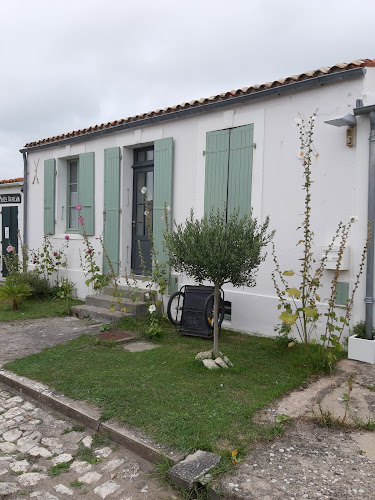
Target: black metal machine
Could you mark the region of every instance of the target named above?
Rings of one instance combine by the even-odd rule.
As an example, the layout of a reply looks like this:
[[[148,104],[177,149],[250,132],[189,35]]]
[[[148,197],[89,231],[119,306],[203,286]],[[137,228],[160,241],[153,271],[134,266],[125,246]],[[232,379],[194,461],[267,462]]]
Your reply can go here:
[[[172,294],[169,300],[167,308],[167,314],[169,319],[175,326],[179,326],[179,333],[186,335],[197,336],[210,339],[213,335],[213,330],[214,326],[213,322],[214,286],[194,285],[185,285],[179,291]],[[221,290],[221,297],[219,307],[219,329],[224,318],[224,292]]]

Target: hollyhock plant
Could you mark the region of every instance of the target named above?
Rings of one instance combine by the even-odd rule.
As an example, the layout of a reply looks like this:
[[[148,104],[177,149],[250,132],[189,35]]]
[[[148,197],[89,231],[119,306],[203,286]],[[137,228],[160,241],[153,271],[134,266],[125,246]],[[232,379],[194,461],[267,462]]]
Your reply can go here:
[[[41,251],[37,250],[31,250],[32,263],[35,265],[35,269],[38,273],[43,274],[47,277],[57,276],[58,278],[60,268],[67,268],[67,258],[65,252],[69,245],[69,236],[66,235],[62,246],[58,249],[53,248],[48,235],[45,235]]]

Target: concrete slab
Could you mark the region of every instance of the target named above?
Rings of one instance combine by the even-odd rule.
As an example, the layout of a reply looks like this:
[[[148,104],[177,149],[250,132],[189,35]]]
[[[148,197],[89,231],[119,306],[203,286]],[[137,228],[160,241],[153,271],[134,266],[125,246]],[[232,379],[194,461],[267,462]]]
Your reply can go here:
[[[78,337],[83,334],[91,334],[96,333],[99,329],[99,324],[91,321],[83,321],[74,317],[54,317],[48,318],[22,320],[18,320],[4,323],[0,323],[0,364],[33,354],[39,352],[45,348],[64,343]]]
[[[168,477],[176,486],[185,490],[192,490],[197,483],[204,484],[208,481],[203,477],[208,473],[220,462],[221,458],[219,455],[201,450],[197,450],[194,454],[189,455],[183,460],[169,469],[167,473]]]
[[[160,347],[160,345],[149,342],[142,341],[139,341],[135,342],[131,342],[123,346],[124,350],[131,352],[138,352],[147,351]]]

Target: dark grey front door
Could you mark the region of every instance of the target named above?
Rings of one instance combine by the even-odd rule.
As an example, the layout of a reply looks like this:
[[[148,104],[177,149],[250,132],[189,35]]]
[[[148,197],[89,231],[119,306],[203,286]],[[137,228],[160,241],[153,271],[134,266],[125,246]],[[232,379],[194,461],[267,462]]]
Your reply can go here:
[[[10,256],[13,254],[6,251],[9,246],[14,246],[16,252],[18,253],[18,206],[13,206],[7,207],[3,206],[2,211],[2,252],[3,256]],[[3,257],[2,268],[2,275],[7,277],[8,271],[6,267],[4,258]]]
[[[153,182],[154,178],[153,153],[153,148],[143,148],[135,151],[135,161],[133,167],[133,208],[132,231],[132,258],[131,267],[135,275],[142,275],[149,274],[152,269],[151,246],[147,222],[148,218],[152,229],[153,211]],[[145,202],[147,196],[147,206]]]

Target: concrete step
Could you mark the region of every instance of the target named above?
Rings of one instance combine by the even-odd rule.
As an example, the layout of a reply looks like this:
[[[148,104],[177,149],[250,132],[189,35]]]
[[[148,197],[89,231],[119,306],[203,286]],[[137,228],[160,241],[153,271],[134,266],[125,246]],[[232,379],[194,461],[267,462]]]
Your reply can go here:
[[[152,290],[141,288],[137,289],[136,287],[120,285],[118,288],[120,293],[122,294],[122,298],[132,300],[134,303],[139,301],[144,302],[146,301],[146,297],[155,292]],[[102,288],[102,295],[110,295],[112,296],[115,291],[115,289],[112,285],[108,285]]]
[[[126,308],[126,312],[138,318],[145,317],[147,313],[148,307],[148,303],[141,301],[133,301],[127,298],[123,298],[119,300],[111,295],[100,294],[98,295],[91,295],[87,296],[85,300],[85,304],[88,305],[106,309],[110,310],[108,309],[113,305],[116,311],[120,311],[124,307]]]
[[[104,308],[91,305],[77,305],[71,307],[71,311],[73,316],[79,317],[81,319],[87,319],[89,318],[95,321],[102,323],[116,323],[122,318],[126,316],[132,316],[128,313],[122,313],[117,310],[111,313],[108,308]]]

